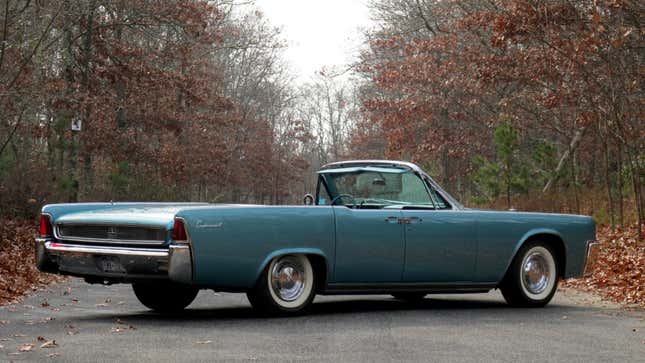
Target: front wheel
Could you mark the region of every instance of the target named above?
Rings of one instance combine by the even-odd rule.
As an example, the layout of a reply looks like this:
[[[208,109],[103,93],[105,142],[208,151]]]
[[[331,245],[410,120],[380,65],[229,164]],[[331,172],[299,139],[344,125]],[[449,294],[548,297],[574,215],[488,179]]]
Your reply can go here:
[[[199,289],[189,286],[183,285],[165,282],[166,283],[136,283],[132,285],[135,295],[141,303],[152,310],[162,313],[168,313],[179,312],[192,303],[198,293]]]
[[[510,305],[523,307],[542,307],[549,303],[556,291],[558,282],[559,271],[555,255],[549,246],[540,242],[531,242],[522,247],[514,259],[500,287],[502,293],[505,299]]]
[[[315,284],[313,268],[308,258],[303,255],[287,255],[274,258],[264,270],[253,289],[247,293],[247,298],[254,308],[262,312],[275,315],[292,315],[305,311],[312,301],[315,295]]]

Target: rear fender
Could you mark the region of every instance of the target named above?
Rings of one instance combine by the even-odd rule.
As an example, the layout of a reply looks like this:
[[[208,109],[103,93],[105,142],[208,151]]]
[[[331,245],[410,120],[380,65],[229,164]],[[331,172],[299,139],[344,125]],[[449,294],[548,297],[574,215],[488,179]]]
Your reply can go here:
[[[267,255],[256,271],[255,274],[255,281],[257,281],[262,273],[273,259],[279,256],[294,254],[314,255],[319,256],[323,258],[327,266],[327,278],[329,278],[330,271],[327,257],[321,249],[315,248],[286,248],[282,249],[276,250]]]

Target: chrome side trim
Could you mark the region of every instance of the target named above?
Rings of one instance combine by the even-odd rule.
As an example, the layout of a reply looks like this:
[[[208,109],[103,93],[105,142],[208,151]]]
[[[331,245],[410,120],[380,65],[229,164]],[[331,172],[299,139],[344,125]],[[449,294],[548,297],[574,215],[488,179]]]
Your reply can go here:
[[[597,262],[599,250],[600,250],[600,243],[595,240],[590,240],[586,242],[586,248],[585,259],[583,265],[583,276],[589,276],[592,272]]]
[[[107,255],[135,256],[152,257],[158,257],[167,258],[169,255],[169,249],[145,249],[141,248],[119,247],[89,246],[58,243],[49,241],[45,241],[44,244],[46,251],[53,254],[64,253],[96,254]]]

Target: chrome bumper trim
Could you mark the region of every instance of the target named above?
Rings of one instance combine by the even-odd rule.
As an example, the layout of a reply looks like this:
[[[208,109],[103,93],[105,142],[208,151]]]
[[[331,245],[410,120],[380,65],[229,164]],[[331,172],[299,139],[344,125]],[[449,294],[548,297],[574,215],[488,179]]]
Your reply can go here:
[[[192,262],[191,249],[189,245],[185,244],[179,245],[171,245],[169,252],[169,262],[168,275],[171,280],[180,283],[184,283],[188,284],[192,282],[192,267],[193,269]]]
[[[595,240],[589,240],[586,247],[585,260],[583,266],[583,276],[589,276],[592,272],[597,263],[598,255],[600,248],[600,243]]]
[[[112,255],[132,256],[153,257],[169,257],[169,250],[135,248],[121,247],[88,246],[58,243],[50,241],[43,241],[47,252],[60,253],[74,253],[89,254]]]
[[[84,277],[114,279],[118,281],[130,281],[134,279],[169,279],[178,283],[190,284],[193,280],[193,272],[192,253],[190,245],[186,244],[171,245],[166,249],[157,249],[130,247],[102,246],[92,246],[57,242],[51,238],[36,238],[36,247],[37,266],[41,271],[53,273],[68,274]],[[116,256],[125,269],[122,273],[106,272],[100,268],[97,261],[105,257],[101,256]]]

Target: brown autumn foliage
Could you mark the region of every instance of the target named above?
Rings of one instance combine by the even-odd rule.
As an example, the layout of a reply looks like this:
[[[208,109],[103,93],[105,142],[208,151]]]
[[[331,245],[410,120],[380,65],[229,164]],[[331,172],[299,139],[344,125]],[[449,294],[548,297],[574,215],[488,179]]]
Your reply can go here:
[[[638,241],[635,236],[636,225],[626,227],[613,230],[608,226],[601,226],[598,230],[597,236],[602,245],[600,252],[597,266],[589,277],[566,280],[563,285],[597,293],[608,300],[627,305],[635,305],[645,309],[645,243]]]
[[[563,211],[595,215],[600,223],[623,224],[637,219],[640,231],[645,221],[645,130],[643,126],[643,3],[638,1],[492,0],[373,0],[372,7],[379,26],[368,35],[369,41],[357,66],[365,81],[362,97],[365,118],[356,131],[353,153],[362,156],[379,155],[416,161],[438,176],[446,188],[467,204],[487,205],[502,195],[506,197],[505,208],[517,207],[522,201],[548,196],[552,206],[564,199]],[[582,208],[583,200],[593,198],[594,206],[591,210]]]
[[[291,77],[285,70],[281,53],[284,46],[279,33],[257,11],[240,16],[236,3],[200,0],[162,1],[137,0],[124,2],[89,0],[77,1],[48,0],[44,1],[6,1],[0,17],[0,214],[30,217],[44,203],[107,200],[184,200],[281,203],[290,197],[308,163],[300,152],[309,134],[300,121],[288,114],[295,91],[288,81]],[[81,124],[81,131],[72,130],[72,122]]]
[[[5,220],[0,224],[0,306],[15,301],[22,296],[33,292],[53,282],[62,281],[64,277],[39,272],[35,264],[34,239],[37,234],[36,222],[32,220]]]

